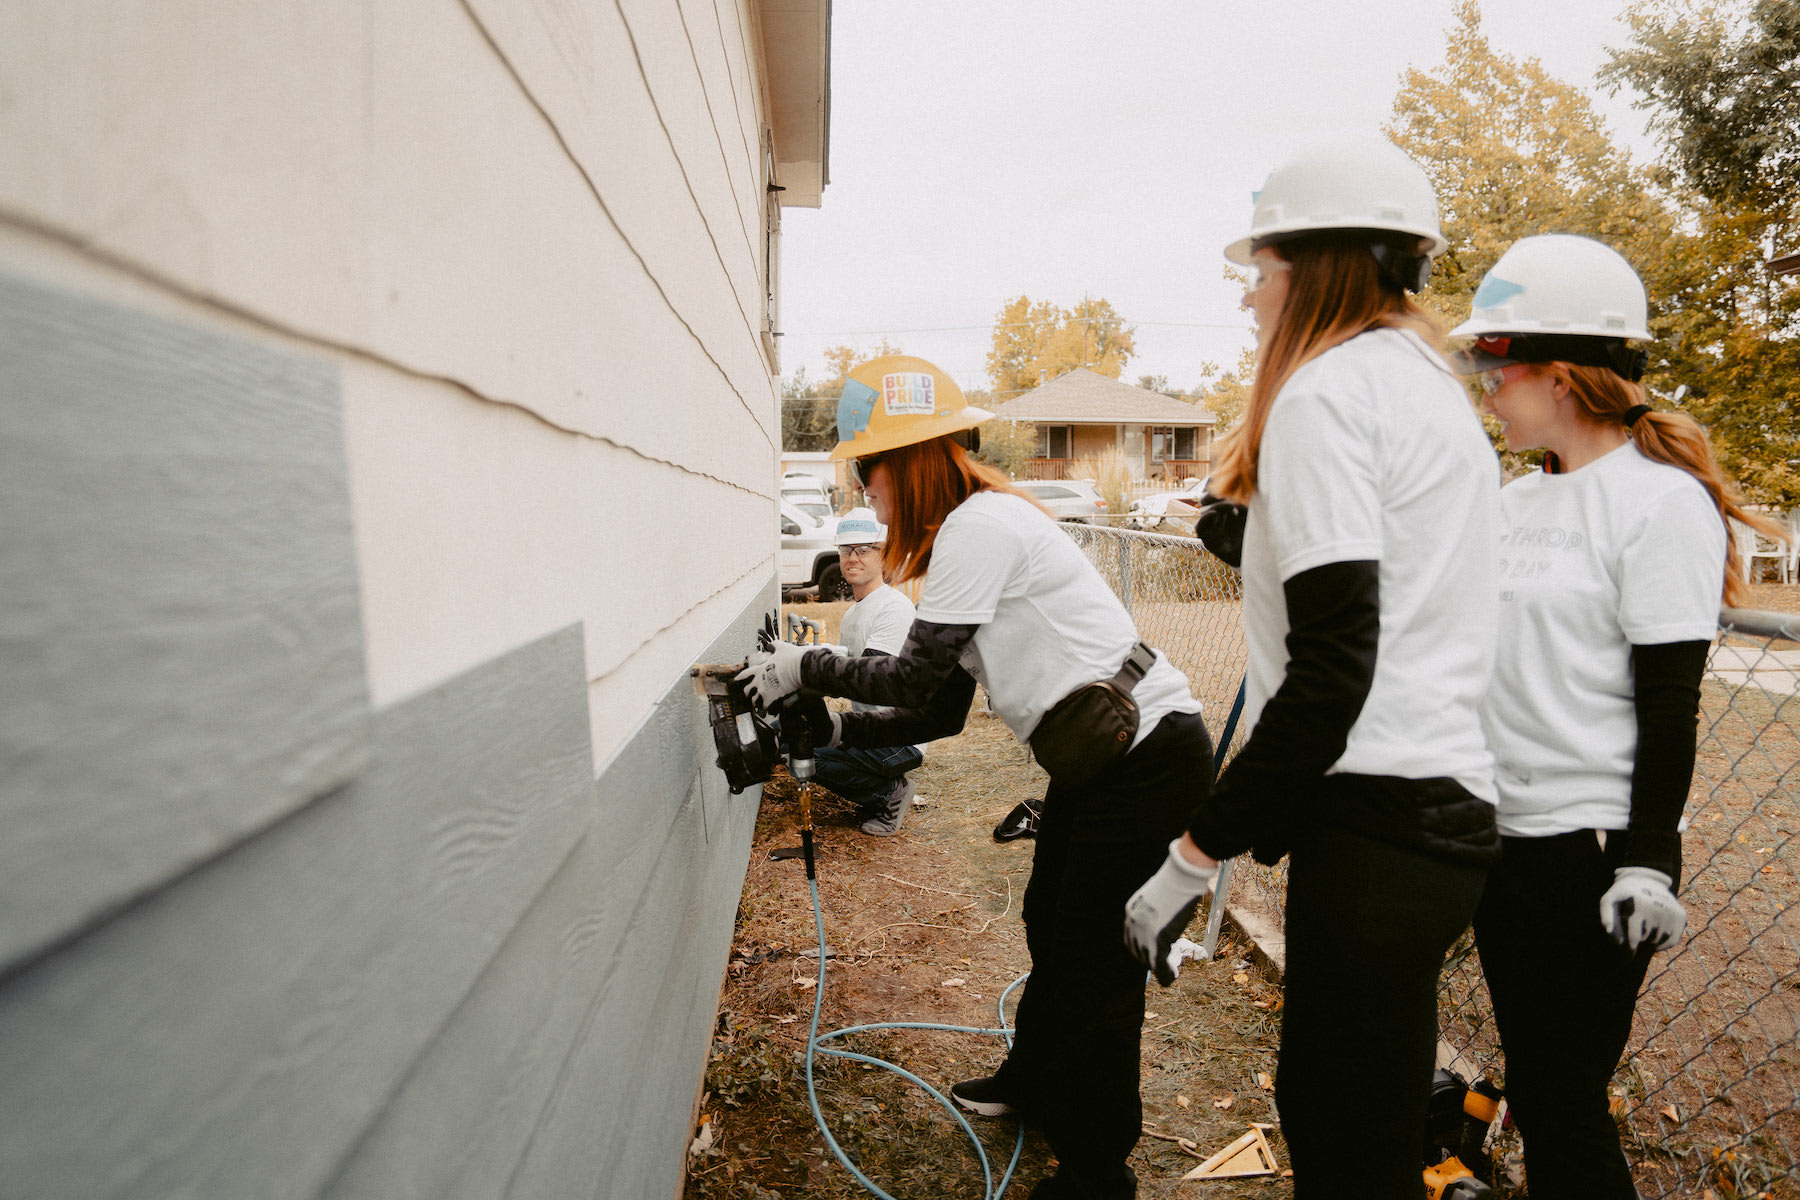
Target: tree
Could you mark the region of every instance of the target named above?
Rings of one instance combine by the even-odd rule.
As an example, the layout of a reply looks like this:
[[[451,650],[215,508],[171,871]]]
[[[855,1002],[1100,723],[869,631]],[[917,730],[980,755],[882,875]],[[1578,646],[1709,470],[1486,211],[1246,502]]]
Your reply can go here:
[[[1669,172],[1683,190],[1699,247],[1677,326],[1679,378],[1694,390],[1686,408],[1707,426],[1722,459],[1751,499],[1787,508],[1800,501],[1800,285],[1774,277],[1766,262],[1769,252],[1800,250],[1800,7],[1788,0],[1756,0],[1746,12],[1727,12],[1714,3],[1644,0],[1628,12],[1633,44],[1614,51],[1600,78],[1616,89],[1628,85],[1641,95],[1636,107],[1650,109]]]
[[[996,397],[1003,400],[1084,365],[1099,374],[1117,379],[1134,351],[1134,331],[1105,299],[1085,298],[1069,309],[1021,295],[1008,302],[997,315],[987,366]]]
[[[1482,35],[1477,0],[1461,0],[1449,31],[1444,62],[1430,72],[1408,71],[1398,94],[1389,133],[1425,168],[1436,189],[1449,250],[1438,260],[1425,302],[1452,324],[1467,316],[1472,292],[1502,251],[1520,237],[1551,231],[1594,236],[1622,252],[1643,278],[1650,298],[1651,366],[1644,382],[1667,408],[1681,384],[1690,389],[1680,406],[1707,426],[1723,462],[1755,500],[1790,504],[1795,494],[1797,451],[1789,369],[1796,340],[1790,333],[1778,348],[1764,320],[1781,302],[1770,291],[1757,242],[1767,228],[1727,198],[1711,200],[1675,171],[1640,167],[1609,140],[1585,93],[1548,75],[1537,61],[1497,54]],[[1505,455],[1515,468],[1537,457]],[[1647,59],[1636,58],[1632,70],[1647,70]],[[1667,12],[1667,0],[1654,0],[1657,12]]]
[[[1800,198],[1800,8],[1790,0],[1755,0],[1748,13],[1723,10],[1719,4],[1647,0],[1627,11],[1634,44],[1613,51],[1599,78],[1615,90],[1627,84],[1643,96],[1636,106],[1652,111],[1651,128],[1662,138],[1673,166],[1699,193],[1716,202],[1740,199],[1772,212],[1786,209],[1790,222]]]
[[[1199,404],[1217,418],[1214,428],[1215,439],[1229,431],[1242,416],[1249,397],[1249,387],[1255,371],[1255,350],[1247,349],[1242,352],[1235,368],[1221,377],[1207,390],[1196,388],[1194,393]]]

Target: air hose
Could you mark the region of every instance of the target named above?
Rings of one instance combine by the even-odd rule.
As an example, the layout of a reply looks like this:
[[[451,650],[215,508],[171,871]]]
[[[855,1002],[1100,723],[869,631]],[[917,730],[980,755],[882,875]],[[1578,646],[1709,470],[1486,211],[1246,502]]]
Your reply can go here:
[[[817,933],[818,969],[805,1058],[805,1072],[809,1105],[815,1121],[833,1155],[863,1188],[880,1200],[898,1200],[861,1172],[832,1134],[818,1102],[815,1075],[815,1056],[822,1054],[888,1070],[924,1090],[954,1118],[974,1148],[982,1169],[985,1200],[1000,1200],[1012,1178],[1022,1152],[1025,1135],[1022,1121],[1019,1126],[1010,1159],[996,1186],[992,1167],[981,1139],[950,1098],[928,1082],[894,1063],[872,1056],[822,1045],[828,1041],[861,1032],[889,1029],[931,1030],[1004,1037],[1010,1050],[1013,1035],[1005,1016],[1006,999],[1029,978],[1029,972],[1021,975],[1005,988],[997,1001],[998,1028],[985,1028],[921,1022],[880,1022],[854,1025],[820,1034],[818,1029],[825,990],[827,952],[822,910],[814,866],[810,812],[811,751],[806,747],[800,792],[805,862]],[[1215,781],[1225,749],[1229,747],[1245,700],[1245,686],[1241,682],[1214,759]],[[1222,897],[1216,898],[1215,907],[1222,907]]]

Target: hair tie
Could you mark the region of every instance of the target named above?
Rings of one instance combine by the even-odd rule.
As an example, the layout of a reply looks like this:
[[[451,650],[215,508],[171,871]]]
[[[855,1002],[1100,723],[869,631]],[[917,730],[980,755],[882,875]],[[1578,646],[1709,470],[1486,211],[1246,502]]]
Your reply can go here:
[[[1651,411],[1650,405],[1638,404],[1627,409],[1623,414],[1622,423],[1628,429],[1632,428],[1639,419]]]

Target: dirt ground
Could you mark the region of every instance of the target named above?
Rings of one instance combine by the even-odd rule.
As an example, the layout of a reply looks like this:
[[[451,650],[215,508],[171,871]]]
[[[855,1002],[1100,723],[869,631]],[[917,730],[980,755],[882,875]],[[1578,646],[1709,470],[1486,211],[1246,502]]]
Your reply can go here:
[[[829,954],[820,1031],[879,1021],[923,1021],[993,1028],[1000,994],[1029,967],[1018,911],[1034,846],[1029,839],[996,844],[990,830],[1018,800],[1042,795],[1045,779],[998,718],[977,711],[959,737],[934,744],[915,780],[921,799],[896,837],[862,835],[849,806],[832,796],[814,807],[819,883]],[[704,1148],[689,1157],[689,1198],[855,1197],[867,1194],[825,1148],[808,1106],[803,1061],[818,966],[812,905],[800,860],[770,861],[770,850],[800,845],[794,784],[780,776],[766,787],[740,909],[701,1110]],[[1225,943],[1213,963],[1188,964],[1173,989],[1150,988],[1143,1052],[1146,1132],[1132,1159],[1143,1197],[1285,1200],[1292,1188],[1283,1178],[1179,1183],[1180,1175],[1260,1122],[1276,1122],[1271,1091],[1281,998],[1240,945]],[[884,1070],[820,1056],[815,1066],[820,1104],[839,1143],[869,1177],[899,1200],[983,1197],[980,1165],[959,1125],[920,1089]],[[990,1071],[1004,1055],[1001,1038],[930,1031],[878,1031],[831,1043],[895,1062],[939,1088]],[[1010,1197],[1022,1197],[1053,1165],[1041,1136],[1029,1131]],[[997,1178],[1012,1151],[1017,1127],[1011,1120],[976,1120]],[[824,622],[828,641],[844,605],[791,607]],[[1280,1166],[1287,1162],[1277,1126],[1268,1135]]]

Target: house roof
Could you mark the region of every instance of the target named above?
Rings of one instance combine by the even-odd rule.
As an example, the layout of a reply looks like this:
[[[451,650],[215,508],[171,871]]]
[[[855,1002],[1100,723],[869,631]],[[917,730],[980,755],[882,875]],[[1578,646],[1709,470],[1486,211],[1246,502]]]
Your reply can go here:
[[[1217,417],[1195,403],[1175,399],[1096,374],[1085,368],[1078,368],[994,408],[996,415],[1009,420],[1069,424],[1093,424],[1210,425],[1216,423]]]

